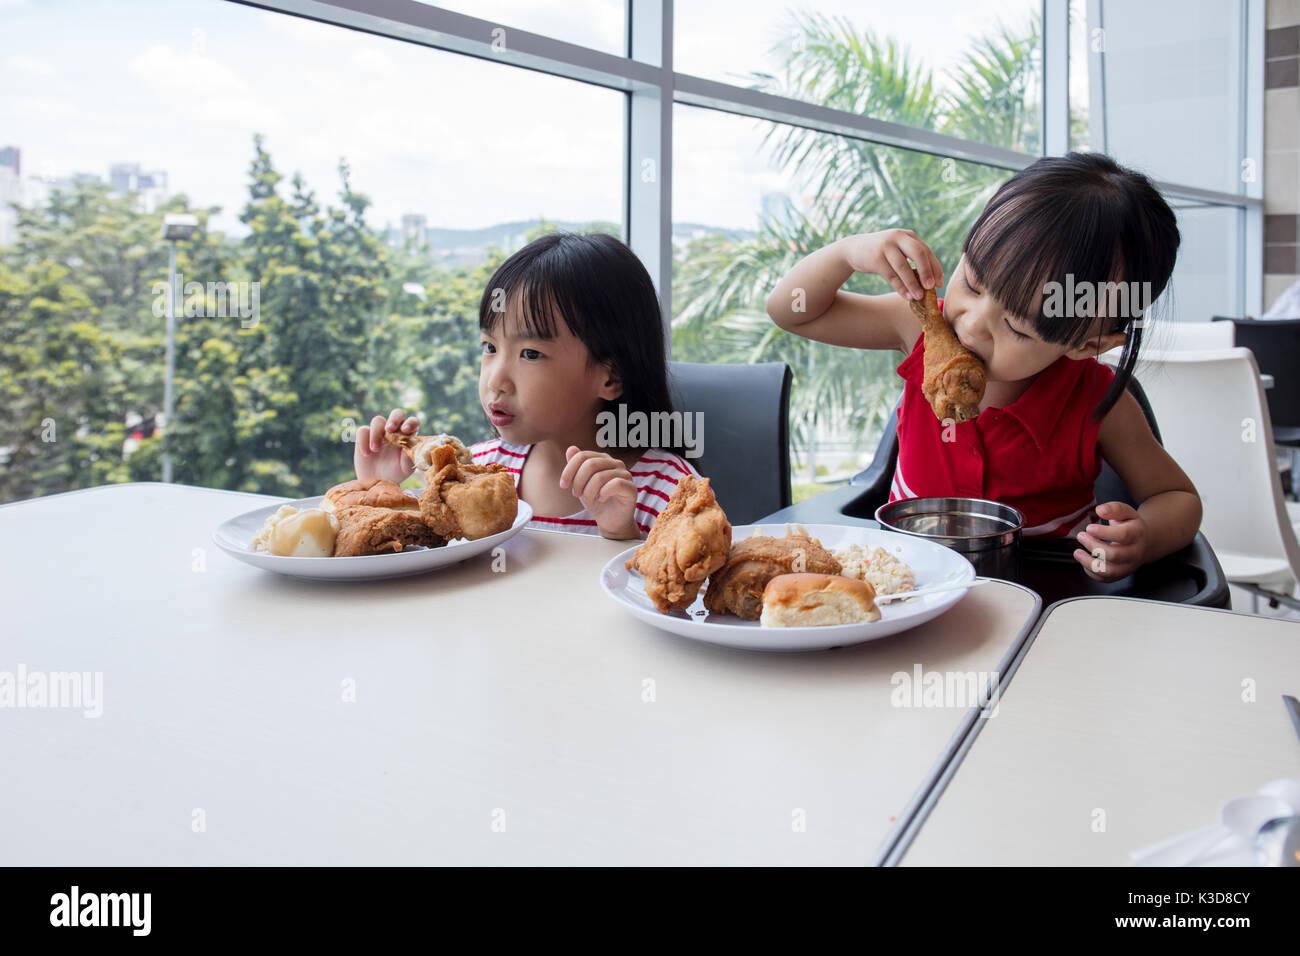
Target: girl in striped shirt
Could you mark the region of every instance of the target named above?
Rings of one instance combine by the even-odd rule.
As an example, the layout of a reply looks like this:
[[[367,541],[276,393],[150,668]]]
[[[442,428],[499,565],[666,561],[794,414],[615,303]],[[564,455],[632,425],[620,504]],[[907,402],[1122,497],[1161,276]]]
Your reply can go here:
[[[618,422],[651,421],[654,413],[671,412],[660,305],[649,274],[627,246],[609,235],[552,233],[538,238],[508,258],[494,273],[480,301],[480,403],[497,435],[470,447],[476,464],[501,463],[514,475],[517,492],[535,511],[529,527],[600,535],[615,539],[644,538],[681,476],[699,474],[682,455],[682,447],[632,447],[624,445],[637,431],[604,444],[611,430],[601,427],[607,412]],[[354,456],[357,478],[380,477],[400,483],[414,471],[408,455],[383,441],[384,430],[416,434],[418,421],[395,408],[386,419],[377,415],[357,432]]]

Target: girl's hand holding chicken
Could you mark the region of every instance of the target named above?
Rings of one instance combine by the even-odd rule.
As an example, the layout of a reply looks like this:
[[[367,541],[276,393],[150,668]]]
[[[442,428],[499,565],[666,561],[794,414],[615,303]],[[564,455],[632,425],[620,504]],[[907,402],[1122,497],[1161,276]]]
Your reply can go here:
[[[571,488],[573,494],[594,517],[602,536],[614,539],[636,538],[638,534],[635,518],[637,490],[629,471],[623,462],[603,452],[581,450],[575,444],[566,448],[567,462],[558,481],[561,488]]]
[[[842,240],[844,260],[856,272],[881,276],[905,299],[918,300],[924,298],[924,288],[937,288],[943,285],[943,269],[933,252],[913,231],[904,229],[890,229],[881,232],[850,236]],[[916,272],[908,262],[909,258],[916,263]],[[918,273],[922,283],[917,282]]]
[[[358,479],[381,478],[399,485],[414,472],[414,466],[410,457],[402,448],[386,443],[384,436],[385,431],[414,436],[418,429],[418,418],[408,417],[403,409],[394,409],[386,419],[379,415],[375,415],[368,426],[361,426],[356,433],[354,451],[354,465]]]

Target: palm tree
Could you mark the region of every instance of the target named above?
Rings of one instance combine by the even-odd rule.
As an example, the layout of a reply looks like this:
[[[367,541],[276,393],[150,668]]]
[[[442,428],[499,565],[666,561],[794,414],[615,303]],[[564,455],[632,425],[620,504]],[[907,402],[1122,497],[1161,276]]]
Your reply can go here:
[[[714,362],[786,361],[795,372],[791,414],[791,444],[815,466],[815,434],[828,421],[859,439],[885,422],[899,389],[893,369],[902,358],[893,352],[864,352],[814,343],[778,329],[765,314],[764,301],[768,293],[800,258],[846,235],[898,227],[913,229],[928,243],[948,271],[956,263],[966,232],[1009,172],[795,127],[767,124],[764,142],[774,166],[789,168],[816,198],[804,208],[793,203],[761,217],[758,236],[745,242],[714,235],[688,244],[675,267],[673,345],[675,359]],[[991,36],[976,41],[949,71],[952,93],[936,92],[931,76],[896,41],[855,29],[846,19],[795,11],[790,35],[800,39],[778,50],[783,59],[782,76],[754,73],[754,88],[855,113],[1032,153],[1037,153],[1038,17],[1017,32],[998,25]],[[876,276],[854,275],[844,289],[883,294],[891,288]]]

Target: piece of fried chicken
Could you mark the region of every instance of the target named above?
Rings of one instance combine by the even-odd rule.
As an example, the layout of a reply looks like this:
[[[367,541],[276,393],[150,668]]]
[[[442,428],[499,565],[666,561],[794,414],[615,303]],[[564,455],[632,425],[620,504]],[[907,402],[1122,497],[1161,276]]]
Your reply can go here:
[[[922,320],[924,341],[924,367],[922,393],[939,420],[967,421],[977,417],[986,386],[986,370],[979,358],[960,343],[952,327],[942,315],[935,290],[925,288],[923,300],[909,300],[910,309]]]
[[[428,526],[418,512],[383,507],[353,506],[338,510],[339,528],[335,543],[334,557],[370,555],[401,552],[407,545],[417,545],[432,548],[442,547],[447,539]]]
[[[426,435],[410,435],[400,432],[384,432],[385,444],[401,448],[407,452],[417,470],[426,471],[432,466],[432,454],[434,449],[441,446],[448,446],[454,449],[456,460],[464,464],[473,464],[472,452],[456,437],[448,434]]]
[[[426,474],[426,487],[420,498],[421,516],[433,530],[447,538],[479,539],[507,530],[513,526],[518,512],[518,499],[512,475],[504,466],[495,463],[482,466],[457,461],[455,449],[447,445],[434,447],[431,456],[431,465]]]
[[[637,571],[643,577],[645,591],[660,612],[666,613],[687,608],[696,598],[701,586],[708,576],[722,566],[730,550],[732,529],[723,510],[717,503],[708,479],[685,475],[679,481],[668,503],[655,520],[645,542],[626,563],[626,567]]]
[[[418,499],[404,493],[398,485],[384,478],[356,479],[333,486],[324,495],[320,507],[327,512],[337,512],[349,507],[362,506],[412,511],[418,514],[419,508]]]
[[[703,601],[710,612],[729,612],[747,620],[759,620],[762,611],[764,590],[771,579],[781,574],[804,573],[839,575],[843,569],[840,562],[815,539],[809,536],[792,534],[781,538],[757,535],[735,542],[725,564],[710,577]]]

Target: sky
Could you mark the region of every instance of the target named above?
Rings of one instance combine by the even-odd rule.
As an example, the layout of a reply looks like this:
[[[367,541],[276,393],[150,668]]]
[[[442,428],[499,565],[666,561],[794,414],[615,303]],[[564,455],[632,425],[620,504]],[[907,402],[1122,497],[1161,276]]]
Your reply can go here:
[[[236,235],[244,231],[236,216],[245,199],[254,132],[262,132],[275,165],[286,177],[300,170],[320,201],[334,199],[340,157],[351,166],[353,187],[371,197],[370,223],[397,223],[405,212],[423,213],[432,227],[473,228],[539,216],[574,221],[621,220],[622,96],[613,91],[218,0],[0,0],[0,144],[21,147],[24,175],[90,172],[106,177],[110,162],[133,162],[168,172],[170,186],[199,206],[222,205],[214,225]],[[679,106],[675,110],[674,219],[732,228],[755,229],[763,193],[798,190],[789,173],[770,164],[760,148],[763,123]],[[788,0],[677,0],[675,70],[743,84],[746,72],[772,68],[768,47],[788,37]],[[914,55],[937,71],[996,21],[1022,23],[1036,3],[1000,0],[937,0],[918,17],[914,7],[875,0],[821,0],[815,8],[908,43]],[[621,49],[624,26],[623,0],[480,0],[442,5],[486,19],[615,53]]]

